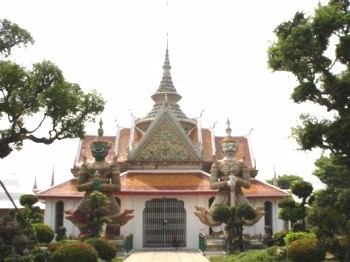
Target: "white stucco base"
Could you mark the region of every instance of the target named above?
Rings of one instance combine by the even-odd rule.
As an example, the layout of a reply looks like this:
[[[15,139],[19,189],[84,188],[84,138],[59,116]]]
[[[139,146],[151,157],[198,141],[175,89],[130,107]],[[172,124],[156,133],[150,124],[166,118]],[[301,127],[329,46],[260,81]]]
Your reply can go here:
[[[134,218],[121,228],[121,234],[127,236],[125,235],[133,234],[133,245],[135,249],[142,248],[143,246],[143,213],[146,201],[159,198],[174,198],[183,201],[186,214],[186,248],[198,248],[198,238],[199,234],[209,235],[209,227],[201,223],[194,213],[195,211],[195,206],[208,207],[209,200],[210,196],[206,195],[170,195],[138,195],[134,196],[126,195],[119,196],[122,209],[134,209]],[[47,199],[44,218],[44,223],[49,225],[53,228],[55,228],[55,215],[56,211],[55,206],[58,201],[64,201],[64,210],[68,210],[76,208],[80,202],[79,200],[63,199],[61,200]],[[277,200],[273,199],[266,199],[261,198],[257,199],[249,199],[253,207],[264,206],[265,201],[270,201],[272,205],[272,228],[273,232],[277,232],[283,229],[283,221],[278,218],[278,211]],[[254,235],[265,234],[265,219],[263,216],[260,221],[253,226],[244,228],[244,234]],[[67,230],[67,236],[71,235],[75,236],[79,236],[79,230],[68,220],[64,219],[64,223],[63,225]]]

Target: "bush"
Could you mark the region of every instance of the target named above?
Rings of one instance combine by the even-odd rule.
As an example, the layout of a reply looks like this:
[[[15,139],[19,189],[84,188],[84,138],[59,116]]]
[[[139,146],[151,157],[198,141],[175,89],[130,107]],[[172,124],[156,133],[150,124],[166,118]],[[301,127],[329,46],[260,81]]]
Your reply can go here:
[[[44,262],[48,261],[49,257],[49,253],[48,253],[46,248],[44,247],[36,247],[30,252],[33,260],[31,261],[34,262]]]
[[[213,212],[212,217],[214,221],[222,222],[226,223],[228,219],[234,215],[234,208],[229,207],[229,206],[224,205],[220,205],[216,207]]]
[[[304,238],[293,241],[290,245],[287,246],[287,254],[288,258],[295,262],[301,262],[320,261],[324,261],[326,253],[318,244],[317,240],[315,239],[307,238]]]
[[[17,254],[13,254],[9,256],[4,259],[4,262],[32,262],[32,258],[31,260],[30,256],[24,256]]]
[[[65,241],[67,240],[62,240],[64,241],[54,242],[50,243],[48,246],[49,249],[52,253],[61,248],[70,244],[70,242]]]
[[[274,235],[273,233],[272,239],[273,245],[281,246],[285,246],[285,242],[284,239],[288,232],[289,231],[282,231],[278,232],[277,231]]]
[[[302,232],[290,232],[285,236],[284,241],[286,245],[289,245],[296,240],[303,239],[315,239],[316,241],[316,235],[314,233]]]
[[[241,252],[237,254],[223,257],[218,257],[217,259],[214,257],[209,260],[211,261],[228,261],[232,262],[236,261],[243,262],[258,262],[256,261],[263,262],[269,262],[286,261],[283,257],[282,259],[278,253],[277,255],[277,247],[273,248],[275,249],[269,249],[269,251],[265,250],[254,250],[243,252]]]
[[[107,240],[102,238],[91,238],[85,241],[85,242],[92,245],[97,251],[99,256],[101,259],[109,261],[110,260],[116,256],[117,249],[116,246],[111,243]]]
[[[19,200],[21,205],[24,206],[32,206],[38,202],[39,201],[37,196],[32,194],[23,194],[25,195],[21,195],[20,200]]]
[[[53,229],[49,226],[41,223],[32,224],[32,225],[36,233],[37,238],[40,243],[50,243],[53,239],[55,235],[55,233]]]
[[[54,262],[76,262],[80,261],[89,262],[97,262],[98,260],[98,254],[95,248],[91,245],[87,243],[79,242],[75,243],[73,243],[66,245],[65,245],[58,249],[52,254],[52,258],[51,261]]]

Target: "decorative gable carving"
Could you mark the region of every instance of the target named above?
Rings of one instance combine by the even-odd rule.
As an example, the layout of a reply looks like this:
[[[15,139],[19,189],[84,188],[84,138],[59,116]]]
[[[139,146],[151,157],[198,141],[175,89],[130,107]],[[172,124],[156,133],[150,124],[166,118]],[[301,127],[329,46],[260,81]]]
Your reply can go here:
[[[140,142],[130,153],[127,160],[140,161],[166,162],[181,161],[200,161],[200,155],[196,150],[188,137],[177,122],[167,110],[164,110],[154,121],[152,125],[140,141]]]

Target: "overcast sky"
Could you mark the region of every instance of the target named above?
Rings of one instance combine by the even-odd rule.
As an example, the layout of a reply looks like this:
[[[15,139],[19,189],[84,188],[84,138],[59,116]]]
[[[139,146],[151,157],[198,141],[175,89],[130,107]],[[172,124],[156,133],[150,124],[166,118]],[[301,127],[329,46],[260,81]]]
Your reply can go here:
[[[260,180],[264,180],[273,177],[275,171],[277,175],[288,174],[299,175],[312,182],[316,181],[312,174],[314,160],[319,156],[319,152],[304,153],[297,150],[297,144],[289,137],[291,127],[298,125],[298,114],[305,112],[322,114],[322,110],[312,105],[296,105],[289,98],[295,83],[294,77],[286,73],[273,73],[267,66],[267,48],[274,39],[273,31],[279,24],[292,18],[296,11],[312,12],[319,1],[313,0],[277,0],[257,1],[207,0],[168,0],[130,0],[126,1],[114,0],[107,1],[53,0],[15,0],[7,1],[1,0],[0,19],[6,18],[28,30],[36,41],[34,45],[16,52],[12,59],[28,67],[45,59],[53,62],[62,70],[67,81],[78,83],[84,91],[98,90],[107,101],[106,109],[102,116],[106,135],[116,135],[117,125],[130,128],[132,112],[135,116],[143,117],[152,109],[153,103],[151,96],[157,89],[161,80],[168,31],[169,52],[173,82],[182,99],[179,104],[183,112],[190,118],[198,117],[202,111],[202,126],[208,128],[216,122],[215,135],[225,135],[226,121],[230,118],[233,135],[247,135],[251,129],[250,137]],[[47,146],[26,142],[23,150],[12,154],[0,162],[0,179],[15,173],[25,185],[31,186],[36,175],[39,189],[49,187],[52,172],[54,167],[56,183],[72,178],[71,170],[78,147],[78,140],[66,140]],[[98,123],[87,126],[87,134],[97,134]]]

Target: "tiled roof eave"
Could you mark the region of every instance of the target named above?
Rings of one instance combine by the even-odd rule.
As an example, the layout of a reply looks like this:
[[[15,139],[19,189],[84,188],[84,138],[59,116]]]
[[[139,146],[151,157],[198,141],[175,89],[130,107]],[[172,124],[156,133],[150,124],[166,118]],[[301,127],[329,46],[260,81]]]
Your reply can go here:
[[[216,193],[216,191],[204,190],[197,191],[189,190],[145,190],[141,190],[133,191],[135,190],[131,191],[123,191],[118,193],[117,195],[212,195]]]

